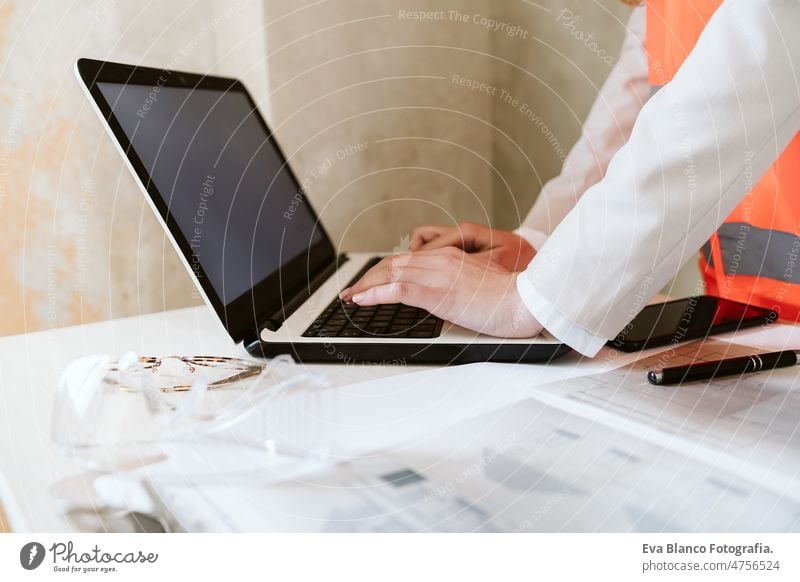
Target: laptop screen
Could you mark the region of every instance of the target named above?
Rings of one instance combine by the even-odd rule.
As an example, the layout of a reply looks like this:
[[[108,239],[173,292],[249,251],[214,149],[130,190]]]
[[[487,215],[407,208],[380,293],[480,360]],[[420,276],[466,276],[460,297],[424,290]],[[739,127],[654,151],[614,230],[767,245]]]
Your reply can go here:
[[[204,274],[224,304],[228,305],[326,237],[309,207],[283,157],[267,133],[247,95],[241,91],[104,82],[97,85],[168,208],[169,212],[191,248],[190,264],[198,279]]]

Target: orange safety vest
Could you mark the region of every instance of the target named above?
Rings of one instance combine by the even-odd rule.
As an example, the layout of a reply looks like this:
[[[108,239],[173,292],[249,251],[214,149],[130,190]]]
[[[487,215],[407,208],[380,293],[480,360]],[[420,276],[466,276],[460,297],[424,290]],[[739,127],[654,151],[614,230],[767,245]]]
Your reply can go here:
[[[783,320],[800,321],[800,132],[724,222],[700,252],[700,267],[708,294],[771,309]],[[646,0],[646,47],[649,65],[649,83],[654,90],[671,80],[697,41],[702,31],[722,0]]]

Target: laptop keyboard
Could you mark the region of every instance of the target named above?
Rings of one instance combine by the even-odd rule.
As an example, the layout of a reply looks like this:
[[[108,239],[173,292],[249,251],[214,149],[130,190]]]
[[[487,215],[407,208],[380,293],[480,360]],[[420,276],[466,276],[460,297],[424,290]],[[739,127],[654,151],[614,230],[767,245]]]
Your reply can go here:
[[[306,337],[370,337],[393,338],[414,338],[421,339],[438,337],[441,332],[443,321],[433,316],[426,310],[401,304],[392,304],[362,307],[355,304],[348,304],[336,298],[310,326],[302,335]],[[381,256],[370,260],[348,285],[352,286],[372,267],[380,261]]]

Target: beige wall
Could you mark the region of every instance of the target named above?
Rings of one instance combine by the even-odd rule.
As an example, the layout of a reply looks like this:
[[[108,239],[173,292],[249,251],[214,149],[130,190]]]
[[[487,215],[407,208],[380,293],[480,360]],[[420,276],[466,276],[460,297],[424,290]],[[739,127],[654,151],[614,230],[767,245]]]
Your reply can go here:
[[[515,228],[529,209],[544,182],[558,173],[564,158],[580,133],[582,123],[604,80],[610,72],[609,55],[616,61],[621,45],[630,8],[620,1],[542,0],[533,3],[520,0],[494,2],[495,18],[522,26],[529,34],[527,39],[498,34],[493,37],[493,52],[498,60],[493,72],[496,83],[512,97],[498,101],[493,111],[495,125],[508,136],[495,142],[494,159],[507,183],[495,183],[495,220],[498,227]],[[567,28],[563,24],[567,18],[576,18],[573,27]],[[592,34],[592,39],[587,43],[584,36],[575,33]]]
[[[39,3],[11,0],[0,6],[0,166],[0,228],[4,234],[0,262],[0,334],[8,334],[155,311],[198,303],[194,288],[89,105],[82,94],[73,73],[73,62],[81,56],[200,70],[214,70],[244,76],[257,93],[265,97],[267,75],[263,60],[242,57],[264,53],[261,3],[257,0],[142,3],[131,1],[100,0],[71,3],[50,0]]]
[[[468,14],[485,13],[489,2],[482,0],[415,1],[403,0],[331,0],[321,3],[308,0],[270,0],[266,3],[268,21],[281,21],[267,30],[274,127],[323,220],[342,249],[393,249],[421,222],[456,223],[463,220],[492,221],[492,152],[491,99],[453,83],[453,76],[485,80],[491,77],[493,61],[489,53],[489,31],[450,17],[451,9]],[[437,9],[443,18],[422,22],[408,17],[406,12]],[[347,148],[364,143],[362,151],[350,156]]]

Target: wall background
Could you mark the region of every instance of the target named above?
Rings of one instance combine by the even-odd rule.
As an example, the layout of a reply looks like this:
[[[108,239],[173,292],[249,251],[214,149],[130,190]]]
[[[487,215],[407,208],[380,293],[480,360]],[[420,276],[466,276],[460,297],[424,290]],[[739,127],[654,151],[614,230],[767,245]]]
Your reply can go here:
[[[629,9],[620,2],[489,0],[185,0],[173,2],[96,0],[78,2],[5,0],[0,6],[0,217],[5,243],[0,251],[0,336],[198,304],[199,300],[188,277],[79,88],[71,68],[79,56],[219,73],[243,78],[269,120],[330,233],[342,249],[390,250],[404,245],[404,239],[418,223],[476,221],[511,228],[525,215],[543,182],[557,173],[563,156],[580,133],[580,124],[610,67],[556,21],[560,9],[571,10],[604,50],[617,55]],[[488,86],[507,91],[525,103],[536,116],[536,122],[487,91]],[[442,16],[419,21],[409,13],[434,10]],[[499,28],[482,23],[491,17]]]
[[[465,220],[488,222],[493,220],[491,159],[493,150],[492,105],[489,95],[471,92],[451,82],[454,74],[483,81],[492,77],[491,31],[448,18],[451,10],[468,14],[486,13],[489,3],[484,0],[330,0],[322,3],[308,0],[270,0],[265,3],[268,21],[281,21],[268,29],[266,37],[269,51],[272,112],[275,129],[301,179],[309,179],[308,192],[322,220],[342,249],[393,249],[419,224],[431,221],[456,224]],[[447,14],[446,18],[419,22],[405,15],[411,11],[435,10]],[[363,152],[340,160],[337,153],[356,143],[367,144]],[[320,178],[314,173],[328,158],[336,161]]]
[[[504,228],[515,228],[521,221],[514,204],[515,201],[523,218],[534,201],[543,183],[559,173],[564,157],[580,134],[582,123],[612,67],[606,62],[608,55],[618,57],[631,8],[618,0],[607,2],[576,0],[544,0],[533,3],[519,1],[497,2],[493,5],[495,18],[520,25],[531,33],[527,40],[500,34],[494,37],[493,52],[498,59],[494,72],[494,81],[521,102],[516,108],[510,104],[511,99],[498,101],[493,111],[495,125],[510,138],[495,141],[494,157],[507,184],[495,183],[495,221]],[[564,22],[573,22],[569,28]]]
[[[267,95],[267,71],[264,65],[263,13],[260,1],[137,2],[105,0],[69,3],[53,0],[35,3],[16,0],[3,3],[0,12],[0,222],[4,243],[0,256],[0,334],[11,334],[166,309],[199,303],[194,288],[73,76],[74,61],[80,56],[154,65],[171,64],[188,69],[221,71],[242,76],[262,99]]]

